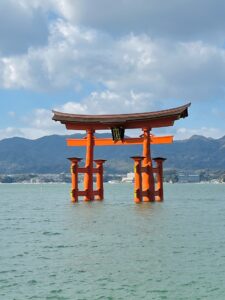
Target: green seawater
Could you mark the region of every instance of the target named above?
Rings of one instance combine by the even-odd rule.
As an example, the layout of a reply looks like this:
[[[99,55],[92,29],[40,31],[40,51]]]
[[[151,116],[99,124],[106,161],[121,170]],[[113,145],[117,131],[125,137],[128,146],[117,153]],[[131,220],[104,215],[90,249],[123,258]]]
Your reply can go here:
[[[51,299],[151,299],[210,299],[225,300],[225,185],[201,184],[165,184],[165,201],[161,203],[151,203],[133,204],[133,186],[129,184],[105,184],[105,200],[101,202],[71,204],[69,198],[70,185],[21,185],[0,184],[0,300]]]

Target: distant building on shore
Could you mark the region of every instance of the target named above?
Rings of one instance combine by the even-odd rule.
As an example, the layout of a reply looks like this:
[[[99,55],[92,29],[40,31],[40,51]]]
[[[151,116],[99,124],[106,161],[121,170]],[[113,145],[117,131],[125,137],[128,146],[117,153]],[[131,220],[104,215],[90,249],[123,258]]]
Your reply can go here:
[[[201,175],[192,173],[186,172],[182,172],[178,173],[178,182],[183,183],[196,183],[200,182],[200,176]]]
[[[128,172],[126,177],[122,177],[121,182],[124,183],[133,183],[134,181],[134,173],[132,172],[129,173]]]

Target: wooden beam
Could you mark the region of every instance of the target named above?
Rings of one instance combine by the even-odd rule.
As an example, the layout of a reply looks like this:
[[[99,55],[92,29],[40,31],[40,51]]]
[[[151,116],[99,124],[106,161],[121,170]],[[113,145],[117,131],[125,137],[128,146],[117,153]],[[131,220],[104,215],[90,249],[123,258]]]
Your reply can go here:
[[[94,146],[112,146],[131,145],[136,145],[141,144],[143,143],[143,139],[142,137],[140,138],[126,138],[122,141],[114,141],[110,138],[95,138],[94,141]],[[151,136],[150,141],[151,139],[151,144],[171,144],[173,141],[173,136]],[[76,147],[86,146],[87,141],[84,137],[84,139],[67,139],[67,145],[70,146],[78,146]]]
[[[69,122],[64,122],[65,125],[68,130],[85,130],[89,129],[96,130],[110,130],[112,127],[121,126],[126,129],[145,128],[157,128],[162,127],[173,126],[175,121],[177,120],[177,117],[173,116],[174,117],[166,117],[157,119],[153,119],[149,121],[148,120],[130,121],[122,122],[102,123],[97,122],[88,124],[81,122],[73,122],[67,121]]]

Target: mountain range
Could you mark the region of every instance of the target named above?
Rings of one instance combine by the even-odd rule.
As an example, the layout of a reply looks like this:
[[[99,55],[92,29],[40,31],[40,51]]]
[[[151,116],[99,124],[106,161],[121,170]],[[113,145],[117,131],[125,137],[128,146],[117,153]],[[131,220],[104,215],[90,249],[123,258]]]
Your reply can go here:
[[[65,136],[55,135],[47,136],[34,140],[17,137],[5,139],[0,141],[0,174],[7,174],[36,173],[54,173],[69,172],[69,161],[65,158],[73,156],[85,157],[85,147],[67,147],[66,142],[66,138],[70,137],[83,138],[82,134],[75,135]],[[152,145],[152,156],[161,156],[167,158],[165,164],[165,168],[175,169],[190,170],[208,169],[215,170],[225,170],[225,136],[219,139],[208,138],[195,135],[190,138],[185,140],[177,140],[172,144],[166,145]],[[129,156],[141,155],[142,150],[140,145],[132,146],[117,146],[95,147],[95,158],[107,159],[106,170],[113,173],[124,173],[132,170],[133,166],[133,162]],[[96,134],[100,137],[110,137],[110,134]]]

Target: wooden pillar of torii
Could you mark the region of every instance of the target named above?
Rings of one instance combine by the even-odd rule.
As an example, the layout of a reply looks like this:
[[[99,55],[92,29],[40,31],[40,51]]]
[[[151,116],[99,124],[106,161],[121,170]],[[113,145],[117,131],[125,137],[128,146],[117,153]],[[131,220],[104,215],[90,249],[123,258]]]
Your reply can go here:
[[[156,167],[153,166],[151,154],[151,144],[168,144],[173,142],[173,136],[166,136],[158,137],[151,134],[153,128],[172,126],[176,120],[187,117],[189,104],[176,108],[154,112],[131,114],[109,115],[80,115],[64,113],[54,111],[53,120],[58,121],[65,125],[68,130],[85,130],[87,134],[84,139],[67,139],[67,145],[75,147],[86,146],[86,158],[84,167],[79,166],[81,159],[76,157],[70,158],[71,164],[71,171],[72,185],[71,198],[73,202],[78,202],[78,196],[83,196],[85,201],[100,200],[104,199],[103,184],[103,165],[106,160],[98,159],[94,159],[94,146],[141,145],[143,146],[142,156],[133,156],[135,175],[135,193],[134,202],[143,202],[163,201],[163,164],[164,158],[155,158]],[[136,129],[141,128],[143,133],[141,137],[133,138],[125,138],[124,133],[125,129]],[[109,128],[112,132],[112,138],[96,138],[94,135],[96,130],[105,130]],[[84,190],[80,191],[78,187],[78,173],[84,173]],[[96,174],[96,190],[94,190],[94,174]],[[94,168],[94,162],[96,165]]]
[[[94,150],[94,130],[90,129],[88,131],[87,129],[86,146],[86,160],[85,165],[86,171],[84,175],[84,190],[86,194],[84,197],[84,200],[87,201],[93,200],[93,170]]]
[[[153,170],[151,152],[150,129],[148,128],[144,128],[143,131],[143,161],[142,166],[143,168],[142,175],[143,202],[155,201],[155,192],[154,183]]]

